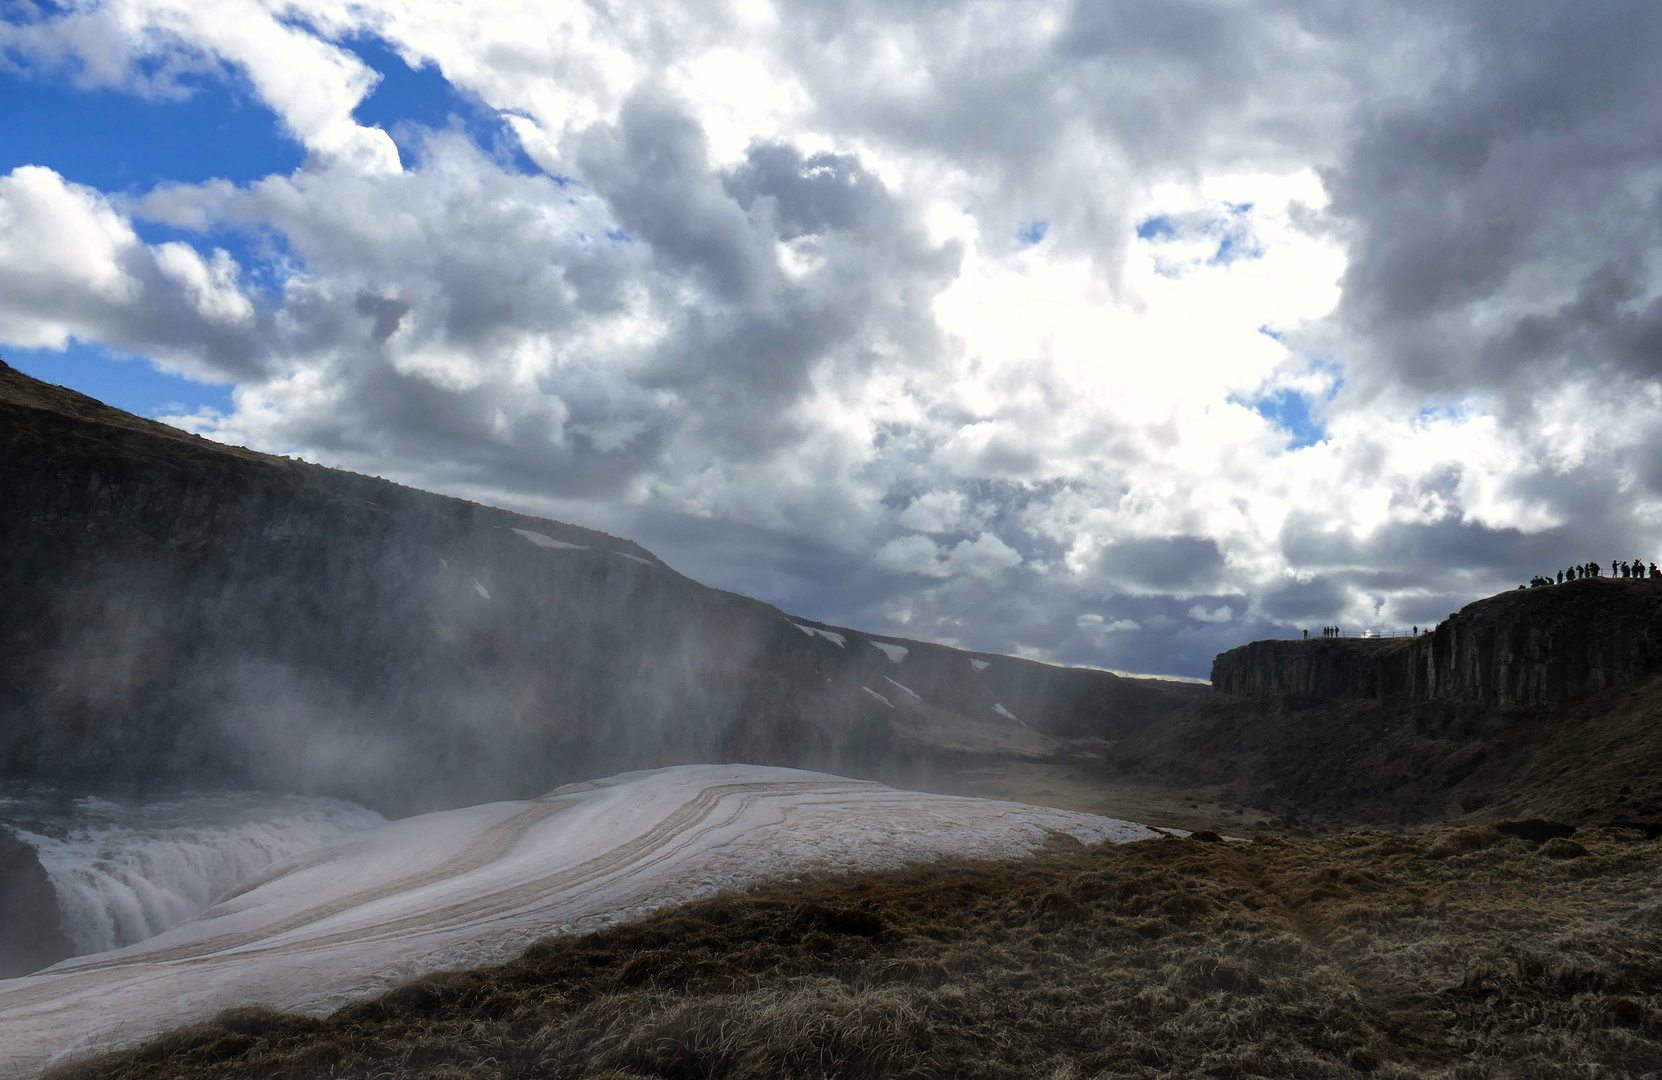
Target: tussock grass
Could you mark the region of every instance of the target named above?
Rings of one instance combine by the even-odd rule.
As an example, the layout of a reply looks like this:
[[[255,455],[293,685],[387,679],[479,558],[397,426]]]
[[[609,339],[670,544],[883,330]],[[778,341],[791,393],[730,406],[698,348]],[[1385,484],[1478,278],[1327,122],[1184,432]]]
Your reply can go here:
[[[60,1069],[52,1080],[178,1080],[215,1077],[636,1078],[843,1077],[1428,1077],[1451,1078],[1658,1076],[1662,1057],[1662,844],[1621,829],[1585,829],[1539,846],[1488,827],[1410,836],[1375,833],[1223,844],[1212,837],[1093,848],[1061,841],[1034,858],[1005,862],[962,862],[786,883],[710,900],[592,935],[545,940],[508,965],[429,976],[321,1019],[243,1008],[136,1048]]]

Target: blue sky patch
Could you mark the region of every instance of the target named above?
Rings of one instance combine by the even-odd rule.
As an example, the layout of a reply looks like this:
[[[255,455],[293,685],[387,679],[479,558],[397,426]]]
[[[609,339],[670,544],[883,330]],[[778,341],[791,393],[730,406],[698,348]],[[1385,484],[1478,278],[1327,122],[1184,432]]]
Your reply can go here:
[[[1261,258],[1264,254],[1263,247],[1252,234],[1250,222],[1247,216],[1253,208],[1253,203],[1227,205],[1228,215],[1210,220],[1203,229],[1206,234],[1219,237],[1218,247],[1209,261],[1213,265],[1227,265],[1240,260]]]
[[[192,413],[207,407],[226,414],[232,411],[232,386],[200,383],[161,371],[144,359],[122,359],[99,345],[72,341],[65,350],[6,348],[0,354],[8,364],[36,378],[82,392],[112,406],[146,417]]]
[[[456,126],[501,164],[526,175],[542,172],[527,155],[500,115],[476,96],[459,90],[444,77],[437,64],[429,62],[413,69],[379,38],[357,37],[342,44],[382,77],[352,114],[358,123],[383,129],[393,138],[406,168],[416,163],[424,130],[442,130]]]
[[[1213,265],[1226,265],[1242,259],[1252,259],[1261,258],[1264,253],[1263,249],[1250,234],[1244,231],[1232,232],[1224,236],[1210,261]]]
[[[1229,399],[1250,408],[1290,436],[1287,449],[1294,450],[1314,445],[1327,439],[1325,428],[1311,413],[1314,402],[1310,396],[1288,388],[1283,388],[1253,400],[1234,398]]]
[[[278,119],[239,79],[199,78],[185,81],[190,95],[182,100],[148,100],[114,89],[79,90],[57,74],[29,75],[0,70],[0,174],[28,164],[49,167],[71,181],[109,192],[142,193],[163,182],[198,183],[217,178],[244,183],[273,174],[286,174],[301,166],[305,150],[284,132]]]
[[[1155,216],[1144,220],[1136,226],[1136,234],[1138,238],[1147,241],[1159,240],[1175,236],[1177,229],[1171,219],[1165,216]]]
[[[1017,239],[1023,246],[1031,246],[1040,243],[1048,233],[1048,221],[1036,220],[1024,224],[1017,230]]]

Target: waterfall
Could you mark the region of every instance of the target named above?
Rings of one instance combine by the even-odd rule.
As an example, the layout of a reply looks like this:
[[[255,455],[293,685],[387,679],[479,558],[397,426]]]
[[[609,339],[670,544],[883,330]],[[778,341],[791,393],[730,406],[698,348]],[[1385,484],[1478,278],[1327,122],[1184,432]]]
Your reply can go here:
[[[384,822],[379,813],[340,799],[232,791],[173,794],[162,796],[73,794],[38,786],[0,791],[0,820],[34,848],[56,891],[64,927],[79,955],[119,948],[153,936],[197,914],[234,885],[277,860],[298,853],[349,832]]]

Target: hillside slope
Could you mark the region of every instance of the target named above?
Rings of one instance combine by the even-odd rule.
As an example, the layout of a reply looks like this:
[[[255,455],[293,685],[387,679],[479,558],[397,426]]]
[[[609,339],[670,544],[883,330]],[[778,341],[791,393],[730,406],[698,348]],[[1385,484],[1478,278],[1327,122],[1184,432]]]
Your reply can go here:
[[[1193,688],[869,635],[792,618],[765,603],[700,585],[626,539],[201,439],[0,366],[0,761],[4,777],[234,783],[345,795],[394,813],[537,794],[561,783],[636,768],[714,760],[802,766],[883,779],[925,777],[975,759],[1042,759],[1060,738],[1117,736],[1194,698]]]

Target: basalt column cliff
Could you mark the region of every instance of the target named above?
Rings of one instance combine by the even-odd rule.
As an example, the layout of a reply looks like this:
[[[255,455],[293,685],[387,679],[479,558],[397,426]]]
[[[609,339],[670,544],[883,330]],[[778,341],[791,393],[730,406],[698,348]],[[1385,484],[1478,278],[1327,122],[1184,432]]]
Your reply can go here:
[[[1219,691],[1231,694],[1288,694],[1314,699],[1366,698],[1475,702],[1500,706],[1547,704],[1634,682],[1656,670],[1662,657],[1662,580],[1596,578],[1500,594],[1464,607],[1430,632],[1411,638],[1332,638],[1258,641],[1220,654],[1213,665],[1212,684]]]
[[[1125,737],[1115,750],[1120,773],[1221,792],[1221,798],[1264,809],[1267,827],[1386,825],[1544,816],[1561,821],[1662,820],[1662,580],[1597,578],[1500,594],[1468,605],[1426,635],[1386,639],[1327,638],[1259,641],[1221,653],[1212,668],[1213,692],[1205,701]]]

